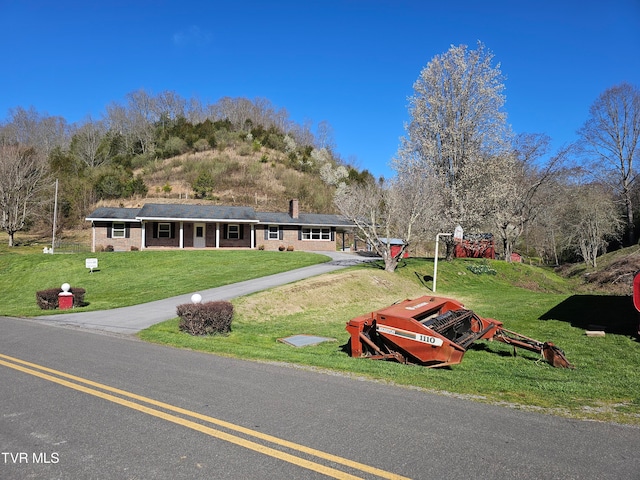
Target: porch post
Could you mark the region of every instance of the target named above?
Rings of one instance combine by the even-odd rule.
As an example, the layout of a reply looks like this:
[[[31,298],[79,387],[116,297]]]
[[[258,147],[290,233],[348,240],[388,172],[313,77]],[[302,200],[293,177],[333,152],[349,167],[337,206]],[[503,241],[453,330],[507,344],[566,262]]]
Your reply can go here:
[[[184,236],[183,221],[180,221],[180,225],[179,232],[180,230],[179,237],[179,248],[182,249],[184,248]]]
[[[216,227],[215,244],[215,248],[219,248],[220,244],[220,223],[218,222],[216,222]]]
[[[141,244],[140,249],[143,250],[145,249],[146,245],[146,223],[147,222],[143,221],[141,223]]]
[[[95,252],[95,248],[96,232],[95,222],[93,220],[92,222],[92,245],[91,252]]]
[[[254,249],[255,247],[255,225],[253,224],[251,224],[251,247],[249,248]]]

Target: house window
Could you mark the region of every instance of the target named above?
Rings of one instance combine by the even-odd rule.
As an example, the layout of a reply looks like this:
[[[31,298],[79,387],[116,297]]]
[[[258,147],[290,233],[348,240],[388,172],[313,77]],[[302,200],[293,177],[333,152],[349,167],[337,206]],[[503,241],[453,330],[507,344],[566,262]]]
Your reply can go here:
[[[328,228],[302,228],[302,240],[331,240],[331,230]]]
[[[273,226],[274,225],[270,225],[268,228],[268,239],[271,240],[278,240],[279,238],[279,228],[277,225]]]
[[[239,239],[240,237],[240,228],[238,224],[229,224],[227,228],[227,239]]]
[[[112,238],[125,238],[126,234],[125,225],[124,223],[113,223],[112,226]]]
[[[169,223],[159,223],[158,226],[158,238],[171,238],[171,224]]]

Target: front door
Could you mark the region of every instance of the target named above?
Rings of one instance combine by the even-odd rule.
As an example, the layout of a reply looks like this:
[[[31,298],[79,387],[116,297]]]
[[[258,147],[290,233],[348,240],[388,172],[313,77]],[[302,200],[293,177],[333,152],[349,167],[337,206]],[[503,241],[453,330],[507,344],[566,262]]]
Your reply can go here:
[[[205,243],[206,229],[206,224],[202,223],[194,223],[194,248],[203,248],[207,245]]]

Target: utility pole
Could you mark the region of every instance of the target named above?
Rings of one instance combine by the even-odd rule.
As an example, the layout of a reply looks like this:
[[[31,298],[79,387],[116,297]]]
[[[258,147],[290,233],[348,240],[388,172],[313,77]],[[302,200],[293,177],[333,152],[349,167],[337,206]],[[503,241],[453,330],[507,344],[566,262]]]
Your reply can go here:
[[[57,219],[57,211],[58,189],[58,179],[56,179],[55,182],[55,191],[54,202],[53,223],[53,227],[52,242],[51,251],[52,255],[54,253],[56,228],[57,227],[56,223]]]

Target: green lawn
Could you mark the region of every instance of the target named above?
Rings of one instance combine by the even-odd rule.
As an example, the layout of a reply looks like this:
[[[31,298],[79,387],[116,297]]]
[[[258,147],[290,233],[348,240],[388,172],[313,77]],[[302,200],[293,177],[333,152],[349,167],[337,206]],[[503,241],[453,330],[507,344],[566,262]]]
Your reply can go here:
[[[19,249],[5,249],[0,252],[0,285],[3,301],[0,307],[0,315],[11,316],[32,316],[57,313],[57,311],[42,311],[36,305],[36,291],[59,287],[65,282],[85,289],[86,311],[108,309],[151,301],[282,272],[323,262],[329,260],[327,256],[301,252],[233,251],[146,251],[48,255],[41,252],[26,254]],[[97,258],[99,269],[92,274],[85,266],[85,258]]]
[[[577,366],[575,370],[555,369],[540,360],[537,354],[520,349],[514,358],[512,348],[499,342],[478,342],[469,349],[460,365],[442,370],[348,357],[342,347],[349,338],[344,325],[351,318],[404,298],[430,294],[433,261],[412,259],[407,262],[393,275],[371,267],[353,268],[234,300],[236,311],[231,335],[197,338],[179,332],[177,318],[140,332],[141,339],[219,354],[257,360],[287,362],[462,396],[479,401],[502,404],[573,417],[640,424],[640,344],[630,337],[637,318],[629,297],[574,294],[575,286],[546,269],[496,261],[489,264],[497,271],[496,275],[475,275],[466,268],[471,261],[439,262],[438,294],[458,299],[482,316],[495,318],[503,322],[506,328],[542,341],[552,341],[565,350],[567,358]],[[330,337],[337,341],[298,349],[282,343],[277,339],[296,334],[306,334]],[[585,328],[592,324],[603,325],[610,331],[604,338],[585,336]]]
[[[468,265],[485,265],[482,261],[439,262],[438,295],[456,298],[480,315],[504,321],[505,328],[542,341],[552,341],[565,350],[567,358],[577,366],[575,370],[555,369],[540,361],[535,353],[519,350],[515,358],[510,347],[498,342],[477,342],[466,353],[462,364],[442,370],[348,357],[342,347],[349,339],[344,325],[351,318],[406,298],[431,294],[432,260],[409,259],[392,275],[373,265],[346,269],[234,300],[235,314],[230,335],[197,338],[178,331],[178,319],[163,322],[138,334],[147,341],[253,360],[284,362],[461,396],[475,400],[568,416],[640,425],[640,343],[631,337],[638,318],[630,296],[597,295],[581,290],[574,282],[558,276],[550,269],[493,261],[486,263],[496,274],[473,274]],[[86,289],[87,310],[118,307],[209,288],[324,261],[327,257],[299,252],[226,251],[154,251],[66,255],[48,255],[19,248],[13,249],[0,248],[0,286],[4,292],[0,315],[31,316],[44,314],[35,304],[35,291],[67,283]],[[298,333],[334,337],[335,341],[298,349],[277,341],[281,338]],[[597,324],[606,328],[606,337],[586,337],[585,329]],[[99,271],[92,274],[84,267],[87,256],[99,259]]]

